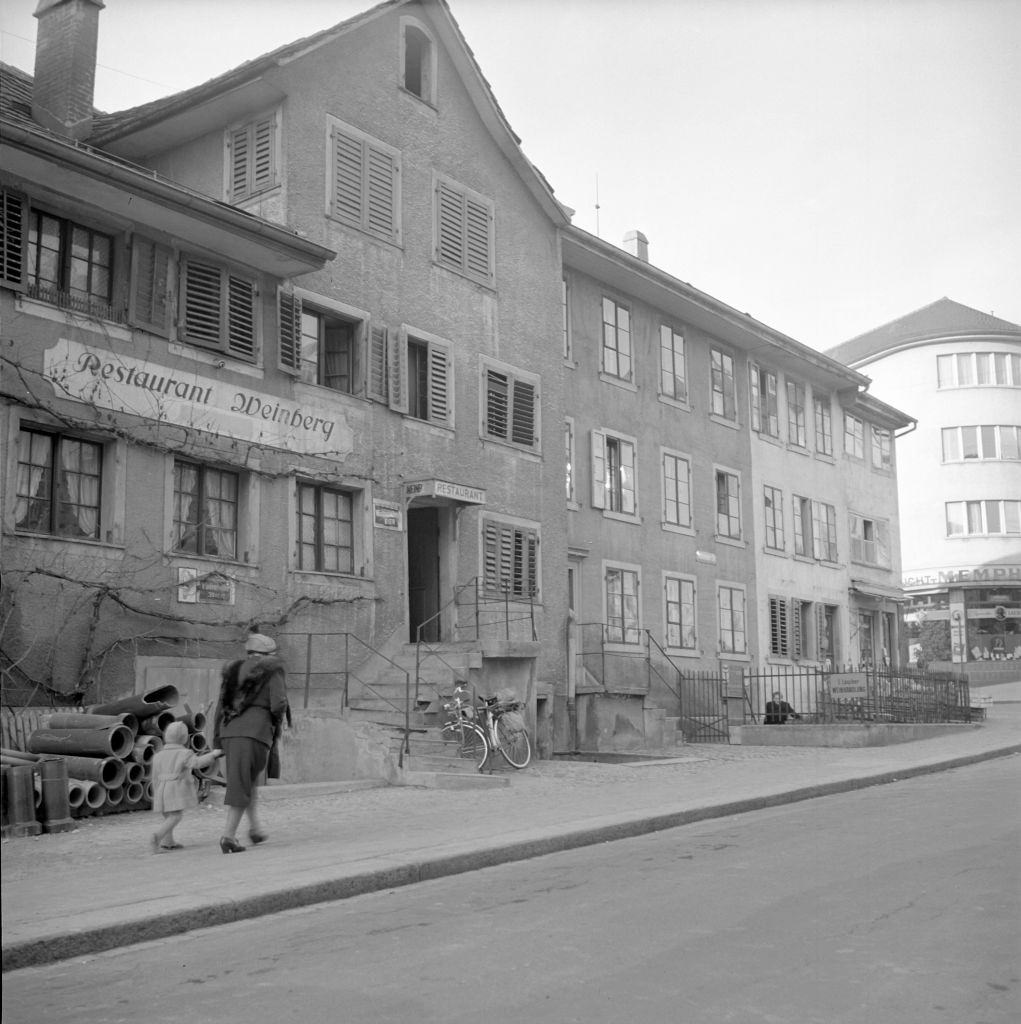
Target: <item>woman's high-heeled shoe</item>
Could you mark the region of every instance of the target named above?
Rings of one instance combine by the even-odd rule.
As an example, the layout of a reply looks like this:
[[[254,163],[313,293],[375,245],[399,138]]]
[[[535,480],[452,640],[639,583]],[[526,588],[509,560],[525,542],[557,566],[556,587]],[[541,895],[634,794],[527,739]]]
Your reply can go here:
[[[249,832],[249,837],[252,844],[257,845],[266,841],[269,837],[267,833],[253,830]]]
[[[223,854],[227,854],[245,852],[245,847],[232,838],[226,837],[221,837],[220,842],[220,849]]]

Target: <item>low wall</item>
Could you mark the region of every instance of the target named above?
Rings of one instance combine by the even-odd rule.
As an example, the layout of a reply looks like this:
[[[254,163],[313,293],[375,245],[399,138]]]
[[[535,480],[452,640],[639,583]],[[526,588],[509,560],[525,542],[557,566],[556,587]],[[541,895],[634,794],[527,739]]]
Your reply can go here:
[[[748,725],[731,726],[730,737],[731,744],[750,745],[829,747],[857,747],[882,746],[948,735],[982,727],[974,724],[947,723],[942,724],[879,723],[848,723],[844,724],[824,724]]]
[[[292,709],[292,727],[284,729],[280,745],[281,765],[280,783],[330,782],[369,779],[398,783],[400,773],[391,749],[390,734],[378,726],[345,718],[340,711],[323,709]]]

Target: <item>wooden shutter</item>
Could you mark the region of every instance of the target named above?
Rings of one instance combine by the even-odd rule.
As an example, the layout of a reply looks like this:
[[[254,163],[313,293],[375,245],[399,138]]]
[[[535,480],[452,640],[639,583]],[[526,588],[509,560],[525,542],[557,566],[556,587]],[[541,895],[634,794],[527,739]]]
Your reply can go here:
[[[184,267],[182,303],[184,308],[183,323],[186,338],[194,343],[221,347],[223,315],[223,284],[221,269],[193,260],[185,260]]]
[[[428,368],[429,390],[428,412],[429,420],[442,425],[451,425],[450,360],[446,347],[429,341],[428,350]]]
[[[334,125],[332,132],[334,157],[331,211],[333,216],[388,240],[395,240],[399,237],[397,208],[399,164],[396,155],[388,149],[356,134]]]
[[[789,616],[790,626],[790,636],[789,645],[791,658],[798,661],[803,655],[803,637],[802,604],[800,600],[792,598],[790,602],[790,612]]]
[[[334,216],[352,223],[360,227],[362,223],[363,195],[362,166],[362,144],[359,140],[334,127],[332,132],[334,153],[334,178],[331,211]]]
[[[231,181],[231,199],[237,201],[246,198],[250,193],[249,164],[251,153],[250,126],[245,126],[232,131],[230,137]]]
[[[388,355],[388,372],[389,402],[390,408],[397,412],[407,413],[409,409],[408,382],[408,364],[407,341],[403,332],[397,332],[390,340]]]
[[[397,235],[396,225],[397,165],[391,153],[367,144],[366,191],[367,198],[365,216],[365,225],[368,230],[384,238],[393,239]]]
[[[254,360],[256,353],[257,329],[256,298],[256,288],[253,281],[228,273],[227,344],[229,351],[245,358]]]
[[[485,417],[485,431],[487,435],[507,440],[510,418],[510,405],[509,382],[507,376],[489,368],[486,372]]]
[[[131,263],[131,282],[129,304],[129,323],[165,337],[170,334],[170,273],[172,254],[169,249],[143,237],[135,236],[132,241]]]
[[[513,384],[513,399],[510,441],[531,448],[535,447],[537,441],[535,425],[535,389],[533,385],[522,381],[515,380]]]
[[[458,270],[464,270],[464,219],[462,199],[459,193],[443,182],[437,184],[437,234],[436,257],[439,262]]]
[[[373,324],[369,332],[369,349],[366,374],[366,391],[369,398],[376,401],[386,403],[388,399],[388,377],[387,368],[388,346],[388,331],[386,326]]]
[[[276,180],[275,159],[275,118],[271,117],[256,123],[253,128],[253,151],[251,159],[251,192],[256,193],[267,190],[273,186]]]
[[[28,201],[22,196],[4,189],[0,193],[0,284],[13,290],[24,291],[27,287],[26,247],[28,230]]]
[[[466,196],[465,203],[465,271],[473,276],[488,282],[492,277],[491,254],[492,220],[489,206]]]
[[[301,331],[302,303],[300,298],[289,292],[278,291],[279,324],[279,363],[282,369],[297,373],[301,371]]]
[[[487,520],[484,526],[484,578],[486,591],[502,593],[509,584],[512,578],[514,557],[513,532],[508,526]]]
[[[770,597],[769,602],[770,634],[770,645],[771,653],[781,656],[787,656],[789,647],[788,622],[788,610],[786,602],[782,599]]]
[[[600,509],[606,509],[606,437],[602,431],[594,430],[591,433],[591,439],[592,507]]]

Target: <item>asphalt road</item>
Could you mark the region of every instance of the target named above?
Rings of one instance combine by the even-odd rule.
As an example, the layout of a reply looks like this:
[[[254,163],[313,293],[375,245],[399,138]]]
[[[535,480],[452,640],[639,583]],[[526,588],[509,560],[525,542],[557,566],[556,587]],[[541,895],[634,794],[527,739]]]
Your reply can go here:
[[[898,783],[699,824],[149,943],[76,961],[8,973],[3,986],[4,1024],[123,1022],[344,1022],[348,1024],[503,1022],[806,1024],[997,1024],[1021,1020],[1021,758],[1012,757]]]

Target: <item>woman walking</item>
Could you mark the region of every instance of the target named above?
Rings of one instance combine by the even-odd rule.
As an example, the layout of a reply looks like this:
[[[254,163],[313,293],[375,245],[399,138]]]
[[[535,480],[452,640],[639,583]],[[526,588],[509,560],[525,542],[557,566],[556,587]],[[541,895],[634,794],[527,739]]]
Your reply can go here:
[[[246,658],[226,664],[223,670],[220,696],[214,719],[214,745],[224,751],[226,763],[226,822],[219,846],[224,854],[244,852],[246,848],[237,839],[237,831],[243,817],[248,816],[249,840],[256,845],[268,839],[258,815],[257,780],[266,767],[275,734],[287,708],[284,665],[276,656],[277,648],[274,639],[259,633],[252,633],[246,640]]]

